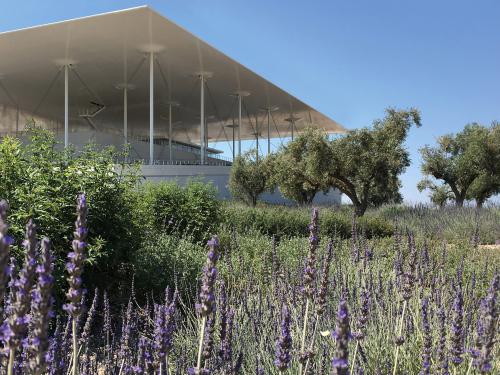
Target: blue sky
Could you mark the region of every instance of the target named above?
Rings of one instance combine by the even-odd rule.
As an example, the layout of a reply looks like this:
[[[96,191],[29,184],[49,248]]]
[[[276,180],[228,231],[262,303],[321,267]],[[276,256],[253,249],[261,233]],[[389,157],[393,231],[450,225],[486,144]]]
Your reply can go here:
[[[426,144],[432,144],[438,135],[459,131],[466,123],[475,121],[487,124],[500,118],[500,2],[493,0],[463,1],[406,1],[250,0],[165,0],[161,1],[59,0],[1,0],[0,27],[2,31],[147,4],[212,45],[349,128],[369,126],[373,119],[382,117],[384,108],[391,106],[399,108],[416,107],[422,111],[423,127],[411,131],[407,142],[413,164],[403,176],[403,195],[407,202],[427,201],[425,194],[418,193],[415,186],[421,176],[418,149]]]

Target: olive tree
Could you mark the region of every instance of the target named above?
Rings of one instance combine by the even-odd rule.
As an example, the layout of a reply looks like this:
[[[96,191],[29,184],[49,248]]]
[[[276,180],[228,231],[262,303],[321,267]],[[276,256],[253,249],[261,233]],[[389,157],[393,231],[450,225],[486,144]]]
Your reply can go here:
[[[328,183],[327,173],[328,165],[330,162],[330,150],[327,135],[322,131],[318,129],[306,128],[304,132],[286,145],[281,147],[276,156],[273,165],[272,179],[279,188],[283,196],[296,202],[300,205],[304,205],[311,204],[318,191],[328,191],[330,187]]]
[[[423,179],[418,183],[417,187],[420,192],[424,190],[429,190],[429,198],[431,202],[435,205],[440,208],[444,208],[447,202],[453,198],[452,193],[448,186],[441,184],[442,185],[437,184],[432,181],[428,179]]]
[[[249,204],[256,206],[258,198],[263,192],[274,189],[270,177],[271,171],[272,157],[268,157],[264,159],[257,157],[256,150],[250,150],[240,156],[236,157],[233,163],[229,180],[229,188],[232,195],[235,199],[240,199]]]
[[[440,137],[437,141],[437,145],[433,147],[427,145],[420,150],[423,161],[421,169],[424,175],[439,180],[451,190],[456,205],[461,207],[466,199],[476,199],[477,206],[481,206],[487,199],[500,191],[500,127],[499,123],[493,123],[491,127],[486,127],[476,123],[472,123],[465,126],[461,132]]]
[[[376,206],[386,203],[399,203],[402,199],[399,190],[401,183],[399,177],[410,164],[409,154],[405,146],[405,141],[412,125],[421,126],[421,120],[419,111],[415,109],[403,110],[387,109],[385,118],[374,121],[372,128],[364,128],[352,131],[345,135],[331,141],[327,173],[329,185],[338,189],[352,200],[356,216],[362,216],[369,206]]]

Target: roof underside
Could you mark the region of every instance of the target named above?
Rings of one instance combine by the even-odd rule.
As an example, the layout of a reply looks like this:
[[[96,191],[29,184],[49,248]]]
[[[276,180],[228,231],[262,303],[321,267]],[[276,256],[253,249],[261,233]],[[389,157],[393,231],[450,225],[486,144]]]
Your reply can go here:
[[[148,134],[149,120],[149,63],[146,51],[155,49],[155,137],[167,136],[168,104],[172,100],[181,104],[173,109],[173,138],[183,142],[200,143],[200,81],[194,73],[202,71],[213,73],[213,77],[206,79],[205,102],[209,142],[230,140],[232,136],[232,124],[238,117],[237,99],[229,94],[245,90],[251,94],[243,99],[243,119],[241,129],[241,139],[255,139],[257,117],[259,133],[267,138],[267,114],[261,108],[278,107],[271,114],[271,137],[283,137],[291,135],[290,117],[295,117],[295,132],[309,125],[320,127],[330,133],[343,132],[342,126],[292,96],[147,7],[132,9],[4,33],[0,33],[0,89],[0,103],[16,105],[23,111],[57,122],[62,122],[64,113],[64,76],[60,63],[73,63],[69,76],[70,125],[74,129],[88,125],[79,115],[93,107],[92,101],[107,107],[92,119],[98,130],[121,133],[123,121],[123,94],[116,86],[124,81],[136,87],[128,92],[128,125],[130,134],[140,136]]]

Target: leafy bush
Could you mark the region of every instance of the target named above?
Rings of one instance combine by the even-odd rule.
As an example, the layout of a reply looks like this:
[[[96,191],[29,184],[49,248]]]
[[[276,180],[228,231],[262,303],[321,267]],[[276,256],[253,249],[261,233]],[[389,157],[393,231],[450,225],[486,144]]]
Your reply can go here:
[[[147,230],[187,236],[198,242],[204,241],[218,224],[220,219],[220,203],[216,197],[216,190],[214,186],[197,180],[191,180],[183,188],[174,181],[155,183],[146,183],[140,190],[138,194],[138,219]]]
[[[26,222],[31,217],[40,229],[38,234],[52,238],[56,262],[56,277],[60,277],[67,253],[71,248],[70,244],[75,218],[74,204],[78,193],[85,192],[89,203],[89,238],[88,261],[93,271],[92,283],[107,283],[110,270],[114,270],[117,265],[127,261],[130,249],[140,243],[140,235],[137,228],[131,219],[134,202],[132,191],[137,181],[136,168],[128,168],[126,174],[122,174],[113,166],[116,153],[113,149],[98,150],[95,146],[90,145],[80,152],[70,149],[61,150],[52,133],[32,127],[28,135],[28,140],[25,144],[16,138],[4,137],[0,143],[0,199],[6,199],[10,207],[10,230],[18,245],[22,242]],[[18,247],[13,250],[20,256],[20,251]]]
[[[155,235],[147,237],[134,255],[133,263],[136,277],[136,287],[141,291],[151,291],[157,295],[161,295],[166,287],[176,285],[179,291],[183,294],[184,298],[189,298],[193,296],[196,290],[197,283],[192,281],[197,279],[206,254],[205,248],[201,245],[192,243],[189,239],[163,233],[156,233]]]

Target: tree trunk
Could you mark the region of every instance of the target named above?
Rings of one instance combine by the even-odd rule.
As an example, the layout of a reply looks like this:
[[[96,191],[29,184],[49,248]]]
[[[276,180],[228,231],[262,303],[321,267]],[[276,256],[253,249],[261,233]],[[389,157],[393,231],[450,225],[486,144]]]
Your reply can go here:
[[[455,203],[457,207],[463,207],[464,202],[464,198],[460,196],[456,196],[455,199]]]
[[[366,204],[364,204],[357,202],[353,202],[354,206],[354,210],[356,217],[360,217],[364,215],[365,212],[367,207]]]
[[[252,196],[252,207],[256,207],[257,201],[257,196]]]

